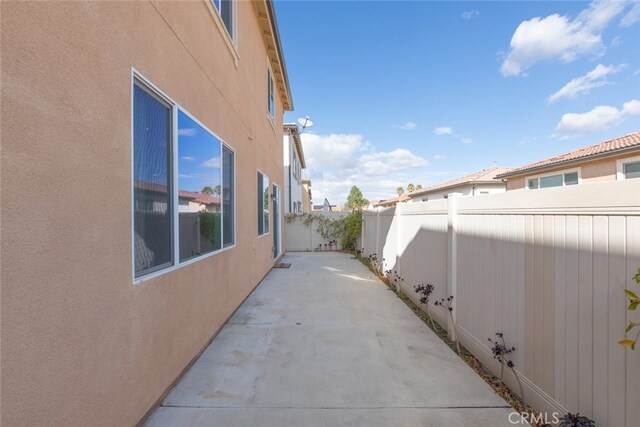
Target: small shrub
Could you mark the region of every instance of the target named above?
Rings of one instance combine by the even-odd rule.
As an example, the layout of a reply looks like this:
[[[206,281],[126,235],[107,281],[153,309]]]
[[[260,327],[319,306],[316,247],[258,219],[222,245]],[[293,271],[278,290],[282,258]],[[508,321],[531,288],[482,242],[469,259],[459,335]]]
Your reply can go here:
[[[559,419],[559,427],[594,427],[596,426],[595,422],[587,417],[582,416],[578,413],[574,414],[570,413],[567,413]]]
[[[425,312],[435,332],[435,325],[428,311],[428,305],[430,297],[434,290],[434,285],[430,284],[420,284],[422,285],[415,286],[414,289],[417,294],[421,296],[419,302],[425,306]]]
[[[440,306],[445,308],[449,315],[451,322],[453,330],[455,331],[455,321],[453,317],[453,302],[454,296],[450,296],[445,299],[444,298],[434,303],[436,306]],[[460,346],[456,337],[455,343],[456,343],[457,352],[460,356]]]
[[[636,323],[630,320],[625,330],[625,338],[619,341],[619,344],[630,347],[633,350],[635,350],[635,346],[640,336],[640,328],[638,328],[638,331],[633,339],[626,338],[626,334],[639,326],[640,326],[640,323]],[[628,311],[635,311],[640,303],[640,297],[632,291],[628,289],[625,289],[625,293],[629,300],[629,304],[627,308]],[[633,278],[636,283],[640,286],[640,267],[637,273]]]
[[[498,360],[501,364],[500,379],[501,384],[504,385],[503,375],[505,366],[511,370],[515,377],[518,383],[520,391],[520,395],[526,405],[523,388],[513,362],[508,356],[510,354],[515,351],[515,347],[511,346],[512,347],[507,346],[503,334],[497,331],[496,335],[497,339],[493,340],[489,337],[488,340],[492,345],[491,349],[494,359]]]

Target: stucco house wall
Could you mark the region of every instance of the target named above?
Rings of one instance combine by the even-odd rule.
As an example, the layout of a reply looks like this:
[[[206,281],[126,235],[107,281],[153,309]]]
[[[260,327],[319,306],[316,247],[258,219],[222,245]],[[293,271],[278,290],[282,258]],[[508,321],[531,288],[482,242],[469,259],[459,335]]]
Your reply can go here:
[[[526,177],[533,176],[551,174],[562,171],[579,169],[580,184],[608,181],[612,181],[617,179],[618,160],[632,158],[640,156],[640,148],[639,150],[621,155],[574,163],[537,171],[532,171],[522,175],[504,178],[507,182],[507,191],[526,189]]]
[[[264,171],[273,183],[283,186],[282,119],[283,99],[275,92],[275,120],[268,119],[266,71],[269,61],[256,4],[239,0],[236,5],[238,63],[204,1],[184,2],[2,2],[1,136],[2,140],[1,238],[2,406],[0,424],[10,426],[63,425],[134,425],[141,419],[206,344],[273,265],[273,234],[257,237],[256,170]],[[132,66],[236,150],[236,247],[135,285],[132,279]],[[24,194],[41,202],[47,209],[25,209]]]

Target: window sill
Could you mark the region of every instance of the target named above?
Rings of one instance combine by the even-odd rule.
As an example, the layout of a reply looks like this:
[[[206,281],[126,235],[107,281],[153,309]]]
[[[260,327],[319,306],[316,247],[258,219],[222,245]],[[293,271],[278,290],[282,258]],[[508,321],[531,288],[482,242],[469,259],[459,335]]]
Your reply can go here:
[[[230,35],[222,19],[210,0],[204,0],[207,7],[214,22],[218,28],[224,41],[229,51],[233,58],[235,67],[238,68],[240,59],[235,42]]]
[[[235,242],[234,244],[223,248],[213,252],[202,255],[198,257],[187,260],[176,265],[171,266],[148,274],[137,278],[134,278],[133,283],[134,285],[138,285],[158,277],[175,271],[182,268],[206,259],[232,249],[236,247]]]
[[[275,132],[277,133],[277,131],[275,123],[275,118],[270,115],[268,111],[266,115],[268,120],[274,131]]]

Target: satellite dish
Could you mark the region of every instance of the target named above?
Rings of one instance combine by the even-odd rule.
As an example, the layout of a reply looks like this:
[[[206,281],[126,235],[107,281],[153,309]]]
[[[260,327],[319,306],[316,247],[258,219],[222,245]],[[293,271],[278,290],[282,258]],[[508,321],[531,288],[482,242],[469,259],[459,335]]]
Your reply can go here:
[[[308,116],[307,116],[303,118],[300,118],[296,121],[302,126],[302,130],[306,129],[304,128],[309,128],[313,126],[313,122],[310,120]]]

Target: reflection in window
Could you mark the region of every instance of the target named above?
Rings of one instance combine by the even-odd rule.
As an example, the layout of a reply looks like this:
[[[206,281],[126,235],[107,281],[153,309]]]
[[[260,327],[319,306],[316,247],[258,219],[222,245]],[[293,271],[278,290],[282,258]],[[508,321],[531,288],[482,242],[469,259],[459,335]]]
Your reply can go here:
[[[223,246],[226,247],[234,244],[234,175],[234,152],[223,146],[223,175],[222,194],[223,210],[224,214],[223,219],[223,237],[224,239]]]
[[[234,38],[234,7],[233,0],[212,0],[215,7],[220,15],[225,26],[229,34],[232,39]]]
[[[562,173],[527,179],[527,188],[529,189],[546,188],[579,184],[579,179],[578,172],[570,172],[566,173]]]
[[[260,172],[257,172],[257,205],[258,235],[269,233],[269,178]]]
[[[172,220],[170,207],[171,197],[169,174],[170,168],[171,107],[152,94],[136,82],[134,87],[133,138],[134,154],[134,253],[135,277],[172,265]]]
[[[275,116],[274,90],[274,84],[270,69],[267,69],[267,101],[268,113],[272,120]]]
[[[178,111],[178,172],[179,222],[179,247],[180,261],[218,250],[222,247],[221,189],[221,144],[218,139],[183,112]]]
[[[624,164],[624,175],[625,179],[638,178],[640,178],[640,162],[631,162],[633,163],[628,163]]]
[[[269,178],[266,176],[264,176],[263,187],[263,206],[264,228],[264,232],[268,234],[270,230],[269,199]]]

